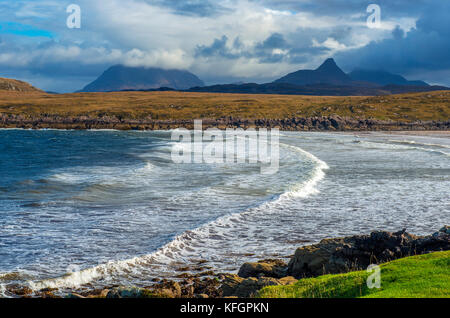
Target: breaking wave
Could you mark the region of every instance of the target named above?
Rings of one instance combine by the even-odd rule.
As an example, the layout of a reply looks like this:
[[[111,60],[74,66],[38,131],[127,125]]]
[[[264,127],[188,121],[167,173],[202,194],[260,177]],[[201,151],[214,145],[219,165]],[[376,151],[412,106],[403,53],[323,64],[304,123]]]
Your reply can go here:
[[[200,255],[213,263],[220,260],[224,261],[224,255],[215,255],[210,251],[219,252],[223,246],[223,241],[232,240],[235,234],[233,232],[237,226],[243,226],[250,215],[258,215],[275,208],[280,208],[288,201],[298,198],[305,198],[319,192],[316,186],[325,176],[325,170],[330,169],[326,163],[308,152],[298,147],[286,144],[279,145],[300,154],[314,163],[314,167],[310,173],[307,180],[290,187],[285,192],[258,206],[239,212],[220,217],[193,230],[186,231],[162,247],[150,254],[120,261],[113,261],[93,267],[81,270],[76,270],[58,278],[27,282],[30,288],[36,291],[46,288],[68,289],[75,288],[88,284],[97,282],[101,280],[101,284],[108,284],[108,282],[127,282],[129,278],[160,274],[174,274],[174,264],[187,264]]]

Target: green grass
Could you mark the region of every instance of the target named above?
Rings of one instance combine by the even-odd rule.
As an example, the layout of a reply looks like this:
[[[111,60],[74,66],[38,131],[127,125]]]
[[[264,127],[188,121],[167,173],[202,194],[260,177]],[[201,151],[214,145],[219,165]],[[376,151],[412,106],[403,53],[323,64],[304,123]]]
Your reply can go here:
[[[436,298],[450,298],[450,251],[447,251],[405,258],[380,265],[381,269],[381,288],[368,289],[366,281],[371,273],[360,271],[343,274],[321,276],[316,278],[301,279],[295,284],[287,286],[274,286],[263,288],[257,296],[264,298]]]

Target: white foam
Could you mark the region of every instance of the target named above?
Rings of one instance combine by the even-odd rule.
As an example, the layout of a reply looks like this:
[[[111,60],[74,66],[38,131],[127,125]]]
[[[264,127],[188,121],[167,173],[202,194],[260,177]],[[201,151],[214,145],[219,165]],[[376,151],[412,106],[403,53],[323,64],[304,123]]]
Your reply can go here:
[[[298,197],[303,198],[310,196],[310,195],[318,193],[316,186],[325,176],[325,170],[329,169],[327,163],[321,160],[312,154],[298,147],[282,144],[282,145],[300,153],[311,159],[316,165],[313,171],[312,177],[306,181],[295,186],[291,187],[290,191],[286,192],[280,196],[281,199],[286,198]]]
[[[378,142],[362,141],[358,144],[360,145],[367,148],[372,149],[381,149],[404,150],[416,150],[425,152],[434,153],[441,155],[450,156],[450,153],[448,153],[444,151],[428,148],[424,148],[419,146],[421,145],[425,145],[426,144],[410,143],[397,143],[395,144],[383,142]]]
[[[225,232],[230,230],[237,224],[242,224],[246,222],[245,218],[252,214],[262,213],[278,206],[283,205],[283,201],[295,198],[304,198],[319,192],[315,187],[324,178],[325,174],[324,170],[329,169],[328,165],[310,153],[300,148],[291,145],[281,144],[282,146],[295,151],[312,160],[315,164],[313,170],[309,179],[292,187],[286,192],[274,198],[274,200],[265,203],[257,207],[244,211],[223,216],[219,218],[190,231],[187,231],[176,237],[170,242],[153,253],[144,256],[131,258],[127,260],[110,262],[76,272],[57,278],[40,281],[28,281],[29,287],[36,291],[46,288],[55,288],[59,289],[70,288],[76,288],[93,282],[100,279],[105,280],[112,279],[116,276],[126,275],[133,273],[142,276],[143,271],[152,273],[151,268],[154,266],[162,265],[167,268],[173,262],[182,262],[186,261],[190,258],[199,256],[199,252],[196,248],[215,248],[211,237],[211,233],[215,233],[215,237],[222,238],[227,236]]]
[[[429,143],[417,142],[413,140],[387,140],[390,142],[401,144],[410,145],[421,146],[425,146],[441,148],[450,149],[450,146],[448,145],[432,143]]]

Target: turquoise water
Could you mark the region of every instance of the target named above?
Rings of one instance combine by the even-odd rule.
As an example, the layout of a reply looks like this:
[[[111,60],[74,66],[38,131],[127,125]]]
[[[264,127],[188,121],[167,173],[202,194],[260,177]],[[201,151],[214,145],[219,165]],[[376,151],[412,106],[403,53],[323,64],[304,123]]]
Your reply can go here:
[[[154,277],[175,275],[180,267],[201,265],[219,271],[235,271],[245,261],[270,257],[288,257],[299,245],[315,242],[325,237],[365,233],[375,229],[397,230],[405,228],[418,234],[429,234],[450,221],[449,191],[450,187],[450,144],[448,135],[421,136],[374,134],[365,135],[316,133],[284,133],[280,140],[280,171],[274,175],[262,175],[258,165],[242,164],[174,164],[170,156],[173,144],[170,132],[63,131],[0,130],[0,287],[15,282],[25,283],[36,289],[47,287],[70,288],[89,284],[94,287],[113,283],[147,285]]]

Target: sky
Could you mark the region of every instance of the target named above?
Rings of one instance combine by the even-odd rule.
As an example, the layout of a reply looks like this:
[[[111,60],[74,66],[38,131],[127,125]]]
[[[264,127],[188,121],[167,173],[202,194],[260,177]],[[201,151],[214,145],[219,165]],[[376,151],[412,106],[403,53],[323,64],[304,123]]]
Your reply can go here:
[[[450,1],[440,0],[220,0],[0,0],[0,77],[14,78],[27,81],[44,90],[59,92],[71,92],[82,88],[100,75],[109,67],[116,64],[190,70],[208,84],[243,82],[268,82],[299,69],[316,69],[327,57],[333,57],[343,70],[349,72],[356,68],[384,70],[403,75],[410,80],[424,80],[431,84],[450,85],[450,18]],[[68,8],[73,3],[81,8],[81,28],[67,27]],[[374,12],[366,10],[371,3],[380,7],[380,23],[375,26],[366,22]]]

